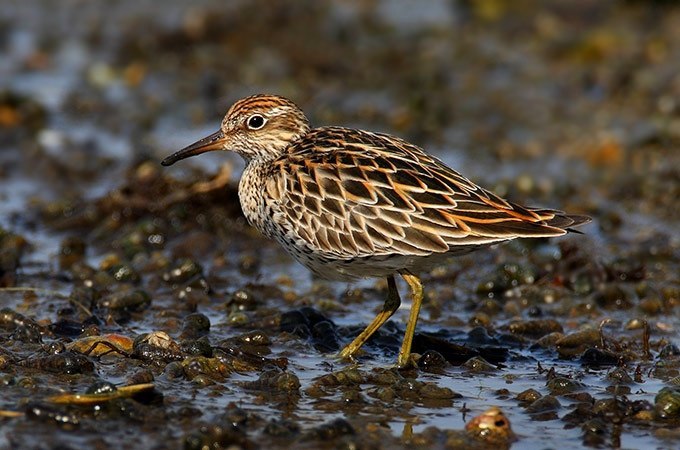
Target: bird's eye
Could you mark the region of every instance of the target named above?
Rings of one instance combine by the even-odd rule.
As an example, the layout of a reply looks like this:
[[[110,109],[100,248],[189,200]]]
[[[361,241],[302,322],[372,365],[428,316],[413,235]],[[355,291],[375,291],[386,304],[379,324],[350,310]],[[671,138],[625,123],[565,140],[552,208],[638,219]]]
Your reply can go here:
[[[251,116],[250,116],[247,121],[247,125],[250,130],[257,130],[263,127],[266,122],[266,120],[262,115],[256,114]]]

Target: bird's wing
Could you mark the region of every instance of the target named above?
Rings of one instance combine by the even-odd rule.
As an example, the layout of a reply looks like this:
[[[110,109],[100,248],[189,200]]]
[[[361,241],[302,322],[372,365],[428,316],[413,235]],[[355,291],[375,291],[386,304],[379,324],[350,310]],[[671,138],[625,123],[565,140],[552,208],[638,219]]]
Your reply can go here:
[[[273,164],[273,172],[283,190],[280,196],[280,210],[294,226],[295,234],[315,249],[342,257],[355,257],[398,254],[416,256],[450,252],[461,246],[486,245],[518,237],[545,237],[566,234],[566,228],[586,219],[549,209],[526,208],[509,202],[478,186],[421,149],[402,140],[388,135],[341,128],[329,127],[314,129]]]

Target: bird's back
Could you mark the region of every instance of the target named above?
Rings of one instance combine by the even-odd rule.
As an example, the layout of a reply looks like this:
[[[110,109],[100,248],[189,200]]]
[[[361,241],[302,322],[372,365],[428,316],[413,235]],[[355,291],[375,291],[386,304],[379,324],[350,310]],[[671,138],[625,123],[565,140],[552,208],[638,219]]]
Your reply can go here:
[[[426,257],[466,252],[495,243],[522,237],[546,237],[564,235],[570,228],[589,221],[585,216],[569,215],[557,210],[524,207],[507,201],[475,184],[418,147],[388,135],[338,127],[315,128],[290,146],[285,153],[268,165],[264,202],[269,202],[278,230],[275,237],[304,264],[310,266],[309,258],[322,258],[326,261],[352,261],[357,268],[357,261],[391,261],[395,264],[414,264]]]

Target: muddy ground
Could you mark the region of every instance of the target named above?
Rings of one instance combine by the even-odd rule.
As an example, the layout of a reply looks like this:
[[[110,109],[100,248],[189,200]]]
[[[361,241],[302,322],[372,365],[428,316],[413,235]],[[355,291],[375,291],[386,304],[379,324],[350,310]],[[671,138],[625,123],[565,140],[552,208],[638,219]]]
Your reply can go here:
[[[0,12],[0,448],[329,448],[581,448],[673,448],[680,440],[680,203],[680,10],[673,1],[433,1],[422,4],[406,1],[209,1],[22,2],[2,1]],[[419,144],[477,182],[515,201],[590,215],[594,222],[563,238],[516,242],[460,257],[423,275],[426,297],[414,345],[419,368],[400,371],[393,368],[408,314],[408,301],[353,363],[333,356],[380,310],[386,291],[385,280],[367,280],[349,285],[316,279],[243,221],[235,189],[243,164],[236,155],[205,155],[165,169],[158,164],[164,156],[216,130],[227,107],[241,96],[262,92],[282,94],[301,104],[314,124],[352,126],[392,133]]]

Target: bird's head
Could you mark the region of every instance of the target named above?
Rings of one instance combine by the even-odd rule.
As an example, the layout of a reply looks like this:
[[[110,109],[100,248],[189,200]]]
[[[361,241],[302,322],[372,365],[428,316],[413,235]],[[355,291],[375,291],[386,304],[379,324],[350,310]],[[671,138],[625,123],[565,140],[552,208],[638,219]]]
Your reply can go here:
[[[218,131],[182,149],[163,160],[161,165],[168,166],[180,160],[206,152],[220,150],[234,151],[248,161],[255,159],[273,159],[281,155],[290,144],[305,135],[311,128],[308,120],[300,108],[291,101],[283,97],[271,95],[255,95],[240,100],[233,104],[224,118]]]

